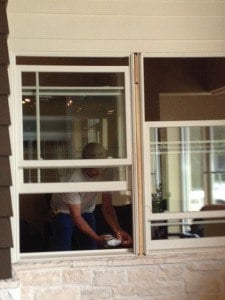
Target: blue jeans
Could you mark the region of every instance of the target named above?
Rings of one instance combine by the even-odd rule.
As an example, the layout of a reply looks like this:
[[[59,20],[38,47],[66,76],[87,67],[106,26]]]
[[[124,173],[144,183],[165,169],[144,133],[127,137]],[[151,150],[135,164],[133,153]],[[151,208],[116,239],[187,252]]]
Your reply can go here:
[[[54,217],[53,224],[53,247],[55,251],[59,251],[80,250],[92,250],[97,249],[97,245],[95,240],[81,232],[74,224],[72,218],[69,214],[59,213]],[[95,218],[93,213],[83,213],[82,216],[92,229],[96,232]]]

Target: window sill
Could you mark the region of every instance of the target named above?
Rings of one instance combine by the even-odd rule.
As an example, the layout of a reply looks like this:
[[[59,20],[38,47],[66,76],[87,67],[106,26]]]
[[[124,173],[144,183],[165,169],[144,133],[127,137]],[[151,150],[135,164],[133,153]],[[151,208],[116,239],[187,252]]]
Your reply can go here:
[[[192,249],[176,251],[158,252],[152,253],[148,256],[144,255],[137,255],[133,253],[128,251],[120,252],[113,250],[110,254],[106,252],[100,256],[99,253],[97,254],[85,256],[78,256],[44,257],[35,257],[24,258],[17,262],[13,264],[13,268],[15,271],[38,269],[61,268],[74,267],[78,268],[87,267],[96,267],[119,266],[132,266],[132,267],[144,265],[155,265],[171,263],[185,263],[190,261],[211,260],[209,259],[218,260],[225,260],[225,247],[213,247],[206,249]]]

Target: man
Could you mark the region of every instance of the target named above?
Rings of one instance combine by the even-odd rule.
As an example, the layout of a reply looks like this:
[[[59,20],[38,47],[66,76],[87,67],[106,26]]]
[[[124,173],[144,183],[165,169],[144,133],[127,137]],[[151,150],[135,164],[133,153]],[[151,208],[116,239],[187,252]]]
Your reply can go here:
[[[120,240],[123,247],[130,247],[132,244],[132,237],[120,227],[112,204],[111,193],[109,192],[84,192],[80,193],[74,192],[75,193],[58,194],[54,194],[51,201],[51,207],[56,213],[53,223],[54,246],[55,250],[72,250],[72,238],[74,234],[76,238],[80,237],[80,249],[84,250],[93,249],[97,249],[98,244],[101,248],[105,243],[106,235],[99,235],[96,233],[94,211],[97,199],[101,196],[102,200],[102,213],[107,223],[111,228],[116,238]],[[74,182],[79,181],[100,181],[103,175],[103,168],[86,168],[84,169],[78,169],[74,172],[69,180]],[[86,159],[106,158],[106,151],[100,144],[92,142],[87,144],[83,150],[82,157]]]

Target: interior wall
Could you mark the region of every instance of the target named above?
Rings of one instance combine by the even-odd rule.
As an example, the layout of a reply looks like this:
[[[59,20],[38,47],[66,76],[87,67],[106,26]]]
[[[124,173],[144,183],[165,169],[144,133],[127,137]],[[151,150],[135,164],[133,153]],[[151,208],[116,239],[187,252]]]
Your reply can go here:
[[[218,95],[203,94],[199,93],[193,94],[185,95],[179,94],[162,94],[159,96],[160,120],[174,121],[175,120],[206,120],[225,119],[225,107],[224,94]]]
[[[214,103],[214,109],[210,110],[208,115],[206,111],[199,114],[199,109],[196,109],[193,103],[197,99],[192,95],[195,94],[198,98],[197,106],[202,109],[207,103],[212,108],[213,101],[221,103],[221,99],[218,95],[210,98],[204,95],[200,95],[200,93],[209,93],[213,90],[225,86],[225,80],[224,71],[225,59],[222,57],[218,58],[198,57],[187,57],[181,58],[144,58],[144,68],[145,100],[145,121],[166,120],[174,120],[219,119],[223,119],[225,116],[222,112],[218,112]],[[179,98],[173,99],[172,102],[168,102],[166,108],[162,107],[166,104],[164,98],[166,93],[171,94],[170,101],[174,94],[189,94],[189,101],[185,103],[185,107],[183,106],[186,99],[181,100],[182,96]],[[164,112],[160,112],[162,108]]]

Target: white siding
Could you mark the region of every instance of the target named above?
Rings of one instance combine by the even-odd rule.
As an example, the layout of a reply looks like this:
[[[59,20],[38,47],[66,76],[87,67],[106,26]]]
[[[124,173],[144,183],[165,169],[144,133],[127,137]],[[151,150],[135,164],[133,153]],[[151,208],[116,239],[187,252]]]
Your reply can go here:
[[[8,0],[8,10],[13,13],[25,13],[40,14],[63,14],[86,15],[127,15],[168,16],[206,16],[204,15],[213,16],[223,16],[224,14],[225,5],[224,0],[66,0],[62,1],[58,0],[42,0],[38,1],[32,0]]]
[[[205,54],[220,55],[225,52],[225,1],[189,0],[184,1],[180,0],[173,1],[147,0],[97,0],[81,1],[67,0],[63,1],[57,0],[45,0],[40,1],[32,0],[8,0],[8,17],[10,33],[9,38],[9,51],[24,52],[35,54],[50,53],[56,54],[65,53],[72,55],[92,55],[129,54],[133,52],[144,52],[153,55],[165,53],[169,55],[180,53],[182,55],[194,54],[199,55]]]

